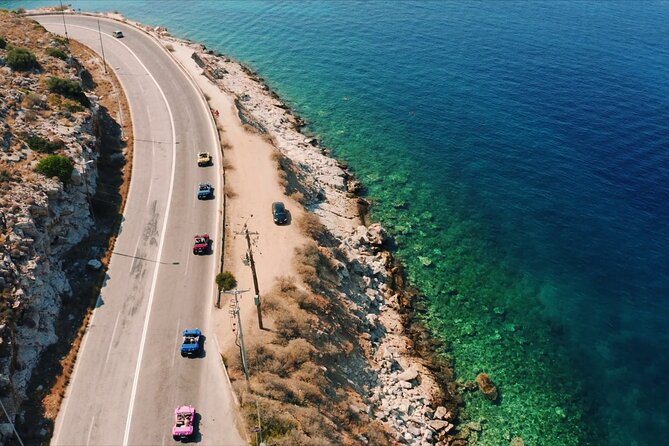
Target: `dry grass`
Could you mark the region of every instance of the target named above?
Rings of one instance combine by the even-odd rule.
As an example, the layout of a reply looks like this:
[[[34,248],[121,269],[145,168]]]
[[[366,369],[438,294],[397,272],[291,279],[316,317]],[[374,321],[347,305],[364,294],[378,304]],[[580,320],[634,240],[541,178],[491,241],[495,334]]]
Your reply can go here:
[[[306,203],[305,197],[303,193],[298,191],[295,191],[289,195],[290,198],[295,201],[303,205],[307,204]]]
[[[265,312],[273,321],[274,330],[251,338],[247,343],[247,356],[250,372],[250,379],[247,387],[241,367],[239,350],[235,347],[226,352],[224,359],[248,426],[258,425],[257,412],[259,408],[263,433],[263,441],[268,445],[348,445],[361,444],[386,445],[391,443],[381,424],[373,424],[365,412],[352,411],[350,404],[364,404],[349,382],[349,366],[342,370],[340,364],[349,362],[356,353],[356,344],[342,337],[341,330],[348,336],[351,325],[343,321],[336,322],[326,316],[319,318],[314,315],[331,306],[330,299],[303,289],[303,285],[294,276],[280,276],[264,299]],[[320,262],[319,246],[314,244],[304,247],[311,259]],[[368,441],[363,442],[357,435],[363,433]]]
[[[237,197],[238,195],[232,188],[228,183],[226,183],[224,189],[225,189],[224,192],[226,198],[232,199]]]
[[[296,270],[304,282],[315,292],[322,291],[326,285],[337,285],[338,279],[335,266],[328,249],[319,247],[313,240],[300,247],[295,249],[294,262]]]
[[[304,235],[311,239],[315,240],[319,240],[325,235],[326,231],[325,226],[321,223],[320,219],[316,214],[312,213],[305,213],[298,219],[297,223],[298,227],[302,233]]]
[[[230,160],[229,159],[224,157],[222,160],[222,165],[224,170],[229,171],[234,171],[235,169]]]
[[[279,150],[275,148],[272,153],[271,155],[271,159],[275,162],[277,163],[277,167],[280,167],[281,163],[281,161],[284,157],[284,156]]]

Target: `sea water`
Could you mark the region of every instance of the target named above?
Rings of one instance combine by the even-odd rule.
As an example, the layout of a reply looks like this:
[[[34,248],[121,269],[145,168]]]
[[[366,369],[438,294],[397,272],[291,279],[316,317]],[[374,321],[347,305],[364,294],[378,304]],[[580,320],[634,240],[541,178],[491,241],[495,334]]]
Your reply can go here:
[[[483,445],[506,445],[517,435],[531,445],[660,445],[669,439],[669,128],[669,4],[661,2],[539,1],[470,2],[460,1],[69,1],[75,9],[119,12],[147,24],[166,26],[175,35],[197,40],[254,68],[310,124],[308,129],[350,165],[367,186],[374,214],[392,233],[412,281],[426,294],[428,310],[423,319],[444,343],[440,353],[453,358],[459,381],[473,380],[479,372],[488,372],[502,395],[494,405],[477,392],[465,394],[465,414],[470,421],[482,421],[483,431],[469,436]],[[51,1],[0,1],[0,7],[13,8],[55,4]]]

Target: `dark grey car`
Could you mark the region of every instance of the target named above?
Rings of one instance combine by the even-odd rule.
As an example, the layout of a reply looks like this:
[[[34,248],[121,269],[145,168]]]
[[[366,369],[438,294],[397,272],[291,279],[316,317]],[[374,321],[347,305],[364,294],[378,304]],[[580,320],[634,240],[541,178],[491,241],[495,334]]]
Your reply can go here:
[[[272,205],[272,211],[273,219],[274,223],[278,225],[285,224],[288,222],[288,214],[283,203],[281,202],[273,202]]]

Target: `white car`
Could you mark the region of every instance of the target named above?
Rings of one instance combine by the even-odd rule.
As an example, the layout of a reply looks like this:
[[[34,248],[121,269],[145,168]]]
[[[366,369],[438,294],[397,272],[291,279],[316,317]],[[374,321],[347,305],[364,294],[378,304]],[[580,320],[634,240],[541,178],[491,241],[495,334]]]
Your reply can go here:
[[[124,36],[122,32],[117,30],[113,32],[113,36],[117,38],[123,38]]]

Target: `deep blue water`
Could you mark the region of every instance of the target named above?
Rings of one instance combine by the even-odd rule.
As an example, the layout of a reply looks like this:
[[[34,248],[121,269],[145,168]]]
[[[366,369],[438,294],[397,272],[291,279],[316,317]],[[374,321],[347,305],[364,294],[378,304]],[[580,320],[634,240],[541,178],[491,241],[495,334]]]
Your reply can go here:
[[[427,293],[431,309],[427,323],[445,340],[460,377],[471,380],[479,371],[489,371],[505,396],[499,407],[488,407],[473,396],[466,399],[473,420],[484,415],[489,421],[479,444],[509,444],[504,431],[523,436],[530,444],[553,445],[564,444],[657,445],[669,434],[669,195],[669,3],[596,1],[382,2],[99,1],[71,1],[84,10],[117,10],[138,21],[165,26],[174,34],[196,40],[249,64],[310,123],[311,129],[362,177],[375,204],[374,213],[395,235],[412,280]],[[50,1],[0,2],[8,7],[54,4]]]

